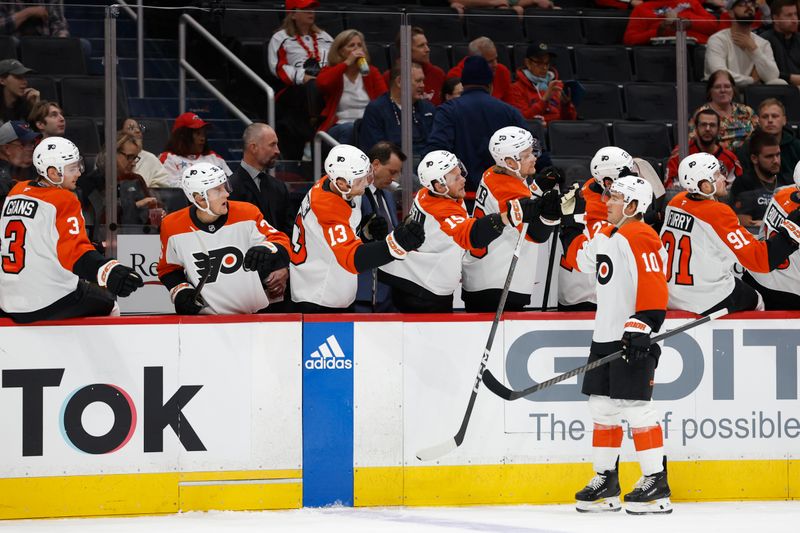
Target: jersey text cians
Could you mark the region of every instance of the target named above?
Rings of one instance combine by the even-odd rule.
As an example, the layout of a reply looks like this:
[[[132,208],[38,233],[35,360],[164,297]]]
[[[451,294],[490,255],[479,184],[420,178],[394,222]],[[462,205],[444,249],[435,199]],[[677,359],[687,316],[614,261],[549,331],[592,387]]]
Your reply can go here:
[[[6,204],[3,214],[5,216],[21,216],[29,218],[34,218],[38,208],[38,203],[35,201],[21,198],[9,200]]]

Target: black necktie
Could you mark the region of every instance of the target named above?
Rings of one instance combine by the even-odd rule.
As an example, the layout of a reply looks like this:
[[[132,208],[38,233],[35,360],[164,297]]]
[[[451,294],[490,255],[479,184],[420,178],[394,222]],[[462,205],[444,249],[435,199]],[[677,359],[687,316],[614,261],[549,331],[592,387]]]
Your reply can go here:
[[[388,209],[388,203],[387,203],[384,195],[384,191],[380,189],[376,189],[377,202],[378,208],[378,214],[384,217],[387,222],[389,231],[394,229],[392,218],[389,214]]]

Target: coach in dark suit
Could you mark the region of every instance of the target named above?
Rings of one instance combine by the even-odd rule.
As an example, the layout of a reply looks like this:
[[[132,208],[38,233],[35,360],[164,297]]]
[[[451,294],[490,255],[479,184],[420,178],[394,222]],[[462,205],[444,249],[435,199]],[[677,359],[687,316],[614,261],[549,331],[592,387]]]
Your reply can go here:
[[[271,225],[291,238],[293,221],[293,213],[289,212],[288,190],[285,184],[268,173],[275,165],[280,153],[277,136],[272,127],[263,123],[252,123],[243,132],[243,158],[239,167],[235,169],[229,180],[232,190],[230,200],[249,202],[257,206],[266,220]],[[288,268],[273,271],[267,279],[267,289],[271,302],[285,295],[288,278]],[[268,309],[274,312],[284,312],[288,310],[283,304],[272,303]]]
[[[398,181],[406,156],[396,144],[387,141],[377,142],[367,153],[372,165],[374,180],[368,187],[374,199],[378,214],[387,220],[388,229],[390,233],[399,223],[396,204],[393,191],[393,184]],[[359,274],[356,300],[354,308],[356,312],[372,312],[373,274],[371,270]],[[391,289],[383,283],[377,283],[375,312],[396,312],[391,300]],[[365,219],[375,212],[366,194],[360,197],[362,218]]]

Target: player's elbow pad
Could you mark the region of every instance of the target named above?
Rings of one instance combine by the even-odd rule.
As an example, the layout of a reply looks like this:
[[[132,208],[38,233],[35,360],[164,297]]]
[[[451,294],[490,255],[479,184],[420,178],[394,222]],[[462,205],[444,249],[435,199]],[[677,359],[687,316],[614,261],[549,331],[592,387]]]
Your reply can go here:
[[[361,244],[356,250],[354,258],[354,263],[356,270],[360,273],[376,268],[389,263],[394,259],[390,252],[386,240],[382,240],[373,242]]]
[[[472,225],[470,232],[469,237],[472,248],[484,248],[501,235],[505,227],[502,221],[500,214],[494,213],[478,219]]]
[[[798,249],[798,245],[786,234],[786,230],[781,229],[766,242],[767,246],[769,270],[772,271],[784,262],[792,253]]]

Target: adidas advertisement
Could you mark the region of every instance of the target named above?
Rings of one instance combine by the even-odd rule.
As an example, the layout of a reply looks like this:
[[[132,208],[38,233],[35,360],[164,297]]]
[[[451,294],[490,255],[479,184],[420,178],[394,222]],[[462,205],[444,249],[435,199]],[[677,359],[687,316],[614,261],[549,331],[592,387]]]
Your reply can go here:
[[[352,359],[345,355],[335,335],[330,335],[316,350],[312,351],[309,357],[304,363],[304,367],[309,370],[316,370],[327,369],[331,370],[352,369]]]

